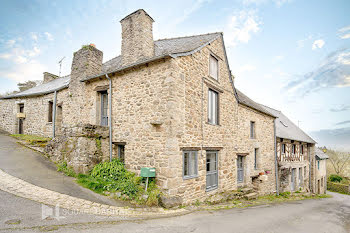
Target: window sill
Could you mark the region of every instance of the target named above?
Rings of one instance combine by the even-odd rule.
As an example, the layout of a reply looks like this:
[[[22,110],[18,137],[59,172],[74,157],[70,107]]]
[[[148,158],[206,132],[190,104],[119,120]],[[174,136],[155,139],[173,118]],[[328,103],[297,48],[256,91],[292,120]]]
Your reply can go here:
[[[206,192],[208,192],[218,189],[218,186],[214,187],[208,188],[206,188]]]
[[[198,175],[194,175],[192,176],[183,176],[183,180],[187,180],[191,179],[198,178]]]

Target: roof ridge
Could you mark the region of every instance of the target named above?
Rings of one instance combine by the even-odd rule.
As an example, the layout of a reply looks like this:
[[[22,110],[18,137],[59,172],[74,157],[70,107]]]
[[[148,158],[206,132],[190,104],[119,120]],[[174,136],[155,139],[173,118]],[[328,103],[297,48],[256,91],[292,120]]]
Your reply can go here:
[[[212,33],[198,34],[199,35],[184,36],[177,37],[167,38],[159,39],[153,42],[155,42],[165,40],[177,39],[184,38],[194,37],[208,35],[217,34],[221,34],[224,32],[214,32]]]
[[[262,106],[276,111],[281,113],[281,110],[278,110],[274,108],[268,106],[260,103],[257,104],[263,105]]]
[[[104,65],[106,63],[111,61],[121,56],[122,55],[118,55],[118,56],[112,58],[106,61],[101,65]]]

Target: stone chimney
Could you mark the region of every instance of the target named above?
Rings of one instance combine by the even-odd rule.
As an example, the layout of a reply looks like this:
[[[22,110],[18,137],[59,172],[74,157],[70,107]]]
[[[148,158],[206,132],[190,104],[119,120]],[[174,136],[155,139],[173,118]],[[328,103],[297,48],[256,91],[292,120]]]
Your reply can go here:
[[[58,76],[50,73],[48,72],[44,72],[43,75],[44,76],[43,79],[43,84],[47,83],[57,78],[58,78]]]
[[[121,46],[122,63],[124,66],[144,59],[149,58],[154,56],[154,45],[153,36],[152,25],[154,21],[143,9],[139,9],[125,17],[120,21],[122,28],[122,48]]]
[[[91,76],[96,75],[102,72],[102,70],[103,52],[95,48],[95,46],[91,44],[92,45],[84,45],[81,49],[74,53],[71,69],[71,74],[70,89],[71,87],[75,88],[82,85],[83,84],[79,81],[85,78]]]

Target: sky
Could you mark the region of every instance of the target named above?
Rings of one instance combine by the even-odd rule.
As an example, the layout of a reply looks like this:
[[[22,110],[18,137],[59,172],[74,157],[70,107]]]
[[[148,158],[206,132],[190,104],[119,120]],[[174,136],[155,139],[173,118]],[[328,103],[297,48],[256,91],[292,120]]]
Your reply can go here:
[[[93,43],[96,47],[104,52],[104,62],[120,54],[121,40],[121,29],[119,20],[128,14],[140,8],[145,9],[155,21],[153,27],[154,39],[167,38],[221,31],[223,34],[230,66],[236,87],[255,101],[280,110],[312,137],[322,146],[344,149],[350,149],[350,1],[332,0],[239,0],[221,1],[217,0],[139,1],[93,1],[87,0],[61,1],[34,1],[2,0],[0,10],[0,94],[17,89],[17,83],[29,80],[41,80],[44,72],[59,73],[59,62],[63,57],[62,74],[69,74],[71,65],[73,52],[79,50],[82,45]]]

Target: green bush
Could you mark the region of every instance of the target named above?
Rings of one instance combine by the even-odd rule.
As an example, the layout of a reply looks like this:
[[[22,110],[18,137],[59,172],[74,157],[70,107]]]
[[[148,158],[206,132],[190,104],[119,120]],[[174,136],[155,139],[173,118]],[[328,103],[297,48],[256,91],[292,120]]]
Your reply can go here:
[[[57,164],[57,171],[63,172],[66,175],[72,177],[76,177],[76,174],[72,168],[68,166],[66,161],[62,161]]]
[[[350,195],[349,184],[345,185],[347,184],[342,184],[333,182],[329,182],[328,180],[327,184],[327,188],[328,190],[336,192]]]
[[[329,180],[332,182],[336,182],[340,183],[343,179],[344,178],[340,176],[335,174],[331,174],[329,177]]]
[[[140,185],[143,179],[140,177],[138,177],[133,173],[124,168],[124,164],[116,159],[114,159],[110,162],[105,162],[97,164],[91,171],[88,175],[80,174],[77,177],[77,182],[83,186],[101,194],[107,191],[112,193],[116,192],[120,192],[122,194],[121,198],[131,200],[139,204],[145,204],[150,206],[159,204],[158,200],[160,195],[160,191],[156,186],[154,178],[150,179],[147,191],[144,190],[144,186]]]
[[[279,194],[280,196],[285,198],[289,198],[291,193],[287,191],[288,192],[284,192]]]

